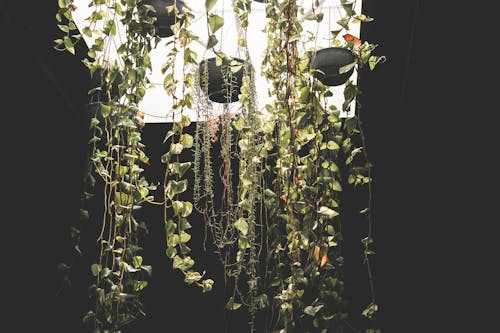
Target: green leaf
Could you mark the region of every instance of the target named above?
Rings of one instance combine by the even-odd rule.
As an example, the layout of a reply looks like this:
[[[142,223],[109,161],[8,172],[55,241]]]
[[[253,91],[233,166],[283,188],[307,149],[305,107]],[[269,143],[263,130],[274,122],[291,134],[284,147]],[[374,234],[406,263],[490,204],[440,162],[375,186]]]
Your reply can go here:
[[[106,22],[105,33],[108,32],[109,32],[109,35],[112,36],[116,35],[116,25],[114,21],[115,20],[110,20]]]
[[[180,238],[178,234],[173,233],[173,234],[167,236],[167,246],[169,247],[173,247],[177,246],[180,242]]]
[[[192,136],[189,134],[185,133],[180,136],[180,142],[183,146],[185,148],[190,148],[193,146],[194,140],[193,136]]]
[[[332,190],[336,191],[341,192],[342,190],[341,184],[336,180],[334,180],[329,183],[331,184],[329,184],[332,189]]]
[[[211,34],[208,39],[207,45],[207,49],[213,48],[214,46],[218,44],[218,40],[215,35]]]
[[[327,225],[326,228],[326,232],[330,235],[332,236],[335,235],[335,230],[333,226],[331,225]]]
[[[187,189],[188,184],[188,180],[186,179],[180,181],[176,181],[172,179],[172,180],[168,181],[165,191],[165,192],[167,196],[171,201],[178,194],[185,192]]]
[[[135,268],[131,265],[123,261],[121,263],[121,267],[125,269],[126,272],[131,272],[131,273],[139,271],[139,269],[137,268]]]
[[[115,192],[115,201],[116,205],[123,206],[131,205],[133,201],[133,197],[125,193],[121,192]]]
[[[141,267],[143,260],[142,256],[134,256],[132,259],[133,267],[137,269],[139,269]]]
[[[378,305],[374,303],[370,303],[362,312],[362,315],[368,318],[372,318],[374,314],[378,311]]]
[[[356,15],[356,13],[353,8],[354,2],[349,2],[351,3],[343,3],[342,6],[346,12],[348,14],[346,15],[352,16]]]
[[[58,4],[59,8],[64,8],[68,5],[66,5],[66,0],[58,0]]]
[[[345,17],[337,21],[337,25],[338,24],[344,28],[344,29],[349,30],[349,19]],[[333,31],[332,32],[333,34]]]
[[[164,144],[168,139],[174,135],[175,135],[175,132],[171,130],[169,130],[166,135],[163,141]]]
[[[145,271],[148,276],[151,276],[152,272],[152,266],[150,265],[143,265],[142,267],[141,265],[141,270]]]
[[[61,31],[66,32],[66,33],[69,32],[69,27],[66,25],[57,25]]]
[[[189,170],[191,166],[191,162],[181,162],[183,163],[177,162],[173,162],[175,163],[170,164],[170,171],[174,174],[176,174],[180,176],[178,177],[183,177],[187,170]]]
[[[183,218],[179,221],[180,226],[179,226],[182,231],[187,230],[191,228],[192,228],[191,224],[189,223],[187,219]]]
[[[187,284],[191,284],[200,280],[201,280],[202,276],[199,272],[189,271],[188,271],[185,276],[185,278],[184,280]]]
[[[181,153],[184,148],[184,146],[180,143],[172,143],[170,147],[170,153],[174,154],[175,155],[181,154]]]
[[[244,119],[243,115],[240,114],[234,122],[233,125],[236,130],[241,131],[243,128],[245,123],[245,119]]]
[[[81,208],[80,211],[80,220],[89,220],[90,216],[89,218],[89,212],[86,210]]]
[[[327,145],[327,149],[332,150],[336,150],[340,149],[340,147],[335,141],[329,140],[331,141],[328,141]]]
[[[177,228],[177,224],[173,221],[172,220],[168,220],[166,225],[165,226],[165,230],[168,236],[172,235]]]
[[[239,218],[238,220],[234,222],[234,227],[238,230],[244,235],[246,236],[248,233],[248,223],[246,222],[244,218]]]
[[[269,120],[265,122],[262,129],[265,134],[268,134],[273,132],[275,125],[275,124],[274,120]]]
[[[146,281],[134,281],[134,290],[136,291],[140,291],[144,289],[148,284],[148,282]]]
[[[124,16],[123,10],[120,4],[118,3],[120,2],[115,2],[113,7],[115,8],[117,14],[121,16]]]
[[[317,306],[306,306],[304,309],[304,313],[306,314],[314,317],[319,310],[325,306],[322,304],[321,304]]]
[[[180,241],[181,243],[185,243],[189,241],[191,239],[191,235],[184,231],[181,231],[180,236]]]
[[[92,264],[91,267],[91,271],[94,276],[99,276],[97,275],[101,272],[102,268],[102,265],[100,264]]]
[[[190,251],[191,253],[191,248],[190,248],[184,243],[180,243],[182,244],[179,244],[180,251],[183,255],[187,255]]]
[[[325,206],[321,206],[318,211],[318,213],[326,216],[330,218],[332,218],[339,215],[339,213],[334,210],[330,208]]]
[[[175,247],[169,247],[171,248],[167,248],[166,253],[167,256],[171,259],[175,257],[177,253],[177,251]]]
[[[108,267],[104,267],[100,274],[101,279],[102,278],[106,278],[110,276],[109,275],[113,272]]]
[[[365,244],[365,246],[370,244],[373,243],[373,239],[370,237],[366,237],[361,240],[361,241],[364,246]]]
[[[189,116],[186,115],[182,115],[180,123],[183,127],[187,127],[191,124],[191,120]]]
[[[182,217],[186,217],[190,215],[192,211],[193,207],[192,203],[190,202],[176,201],[172,201],[172,205],[174,212],[175,215],[178,215]]]
[[[180,256],[175,256],[173,259],[173,268],[176,269],[180,269],[186,271],[190,269],[194,264],[194,260],[190,257],[188,256],[184,258],[178,257]]]
[[[373,70],[378,63],[382,63],[384,62],[386,58],[385,57],[371,56],[370,55],[368,62],[370,70]]]
[[[207,12],[211,10],[217,2],[217,0],[206,0],[205,3],[205,9]]]
[[[224,24],[224,19],[220,16],[216,14],[209,14],[208,18],[208,22],[210,29],[211,33],[213,34],[221,28]]]
[[[203,293],[208,292],[212,290],[212,285],[213,287],[214,281],[211,279],[206,279],[202,281],[203,291]]]
[[[340,74],[344,74],[348,72],[353,68],[354,68],[354,67],[356,63],[354,62],[349,64],[348,64],[339,68],[338,73]]]
[[[190,202],[184,202],[183,208],[182,208],[180,216],[183,217],[187,217],[192,213],[193,207],[192,203]]]
[[[305,86],[301,88],[300,93],[299,102],[305,104],[306,104],[309,99],[310,91],[309,87],[307,86]]]
[[[71,54],[75,55],[75,51],[73,43],[70,37],[66,36],[64,36],[64,43],[66,48]]]
[[[82,322],[84,323],[91,322],[89,321],[94,320],[95,316],[94,312],[92,311],[88,311],[86,315],[83,317]]]
[[[234,302],[234,301],[233,297],[230,297],[226,305],[226,309],[231,310],[236,310],[240,308],[242,304]]]

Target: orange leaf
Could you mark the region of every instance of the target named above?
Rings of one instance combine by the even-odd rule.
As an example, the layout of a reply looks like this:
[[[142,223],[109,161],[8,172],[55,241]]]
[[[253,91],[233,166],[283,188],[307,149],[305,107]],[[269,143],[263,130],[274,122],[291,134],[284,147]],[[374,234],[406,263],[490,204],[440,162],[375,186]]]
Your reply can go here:
[[[137,115],[139,118],[144,119],[144,112],[140,111],[139,112],[138,110]]]
[[[324,254],[323,255],[321,259],[320,267],[322,267],[328,262],[328,258],[326,253]]]
[[[314,258],[317,263],[319,260],[320,248],[319,246],[315,246],[314,251]]]
[[[350,34],[347,34],[343,35],[343,38],[348,42],[353,41],[354,45],[361,44],[361,39],[358,38]]]

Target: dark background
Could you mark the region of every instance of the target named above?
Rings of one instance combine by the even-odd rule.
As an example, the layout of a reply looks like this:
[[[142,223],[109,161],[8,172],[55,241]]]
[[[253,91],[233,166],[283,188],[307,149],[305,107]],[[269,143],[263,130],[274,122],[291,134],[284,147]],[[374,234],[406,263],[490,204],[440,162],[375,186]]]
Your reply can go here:
[[[361,78],[363,117],[368,139],[368,150],[374,165],[375,279],[380,310],[378,323],[383,332],[488,332],[496,330],[487,326],[489,299],[494,289],[481,288],[490,275],[481,271],[483,266],[494,267],[496,261],[487,259],[486,253],[495,251],[482,227],[488,220],[492,225],[499,219],[472,205],[486,197],[480,185],[495,176],[495,164],[484,161],[485,156],[495,153],[485,148],[487,142],[495,142],[495,134],[485,130],[490,120],[483,116],[481,97],[469,97],[474,94],[489,95],[484,84],[473,75],[485,64],[495,64],[494,52],[487,57],[490,43],[475,38],[482,33],[453,24],[467,15],[468,7],[458,14],[431,1],[366,0],[363,4],[365,14],[375,18],[374,22],[363,26],[361,38],[380,44],[376,54],[387,56],[389,60]],[[60,276],[55,268],[59,261],[66,259],[68,246],[68,226],[78,218],[79,202],[84,156],[83,108],[87,101],[88,75],[78,56],[53,51],[52,41],[60,36],[54,17],[58,1],[2,1],[0,5],[1,25],[2,89],[3,194],[2,241],[2,274],[4,318],[12,321],[15,327],[11,332],[79,332],[81,315],[87,310],[85,284],[89,274],[85,261],[74,278],[74,288],[55,297],[60,284]],[[167,258],[155,251],[163,246],[163,227],[159,216],[157,225],[151,224],[147,240],[150,262],[154,267],[153,279],[143,295],[149,316],[140,332],[200,332],[199,324],[204,332],[223,332],[222,290],[217,287],[212,294],[202,296],[198,289],[185,286]],[[353,279],[347,291],[354,307],[363,306],[366,282],[357,276],[360,268],[353,264],[345,273]],[[150,156],[156,156],[165,147],[155,146],[165,131],[165,124],[148,124],[144,129],[144,138]],[[200,268],[218,280],[217,264],[210,253],[203,254],[194,248]],[[230,332],[244,332],[244,317],[229,317]],[[477,60],[464,51],[464,40],[483,51]],[[358,259],[357,248],[347,249],[346,258]],[[201,236],[201,228],[195,226],[192,246]],[[475,134],[478,128],[491,134],[486,140]],[[161,166],[153,164],[149,172],[153,175]],[[359,229],[353,227],[347,231],[353,238]],[[470,166],[477,162],[482,166],[478,172]],[[478,256],[472,252],[477,248],[485,250]]]

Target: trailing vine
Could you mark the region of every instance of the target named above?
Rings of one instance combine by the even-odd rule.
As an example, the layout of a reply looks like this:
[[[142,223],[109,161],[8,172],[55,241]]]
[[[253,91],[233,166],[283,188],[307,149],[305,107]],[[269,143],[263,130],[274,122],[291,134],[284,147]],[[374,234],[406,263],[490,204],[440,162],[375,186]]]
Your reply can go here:
[[[275,288],[274,306],[279,314],[271,313],[268,330],[281,329],[300,332],[314,328],[329,331],[341,331],[347,319],[347,311],[342,296],[344,283],[342,279],[343,258],[340,251],[342,238],[339,208],[341,204],[339,195],[346,180],[341,178],[340,168],[349,165],[356,154],[364,149],[364,135],[361,147],[353,147],[353,136],[362,132],[356,115],[347,119],[340,118],[340,112],[335,106],[324,103],[332,93],[320,82],[312,78],[314,71],[298,54],[297,42],[301,39],[302,28],[297,17],[299,13],[304,15],[303,9],[298,7],[296,1],[279,2],[270,0],[266,5],[268,41],[268,46],[264,61],[264,74],[273,85],[275,99],[272,105],[267,106],[276,124],[274,133],[266,137],[268,147],[275,147],[276,157],[266,160],[266,164],[277,165],[272,177],[274,186],[268,189],[277,209],[271,208],[272,204],[268,203],[269,219],[277,222],[268,228],[271,245],[268,267],[278,267],[266,277],[271,289]],[[356,38],[348,34],[344,35],[345,44],[334,38],[342,31],[331,31],[334,36],[333,45],[349,48],[355,53],[358,69],[368,63],[371,69],[384,58],[370,55],[376,46],[366,42],[359,46]],[[371,319],[377,310],[368,255],[374,253],[366,246],[373,241],[369,235],[363,241],[371,291],[371,302],[362,313]],[[372,20],[364,15],[357,15],[353,9],[354,2],[341,1],[346,15],[337,22],[343,29],[349,29],[349,23]],[[344,93],[343,112],[349,111],[351,103],[359,94],[359,89],[348,80]],[[371,177],[358,172],[350,174],[347,182],[353,184],[370,183]],[[305,18],[322,21],[323,14],[315,11],[313,6],[313,14]],[[371,166],[367,160],[365,166],[369,171]],[[307,52],[309,59],[314,52]],[[351,167],[351,171],[362,170]]]
[[[341,193],[346,186],[367,187],[367,206],[360,213],[367,218],[367,232],[361,240],[370,294],[366,307],[360,312],[371,321],[367,333],[377,333],[375,319],[378,310],[371,264],[374,244],[372,228],[372,168],[366,148],[366,137],[360,117],[359,86],[349,79],[345,84],[340,108],[331,103],[332,91],[314,75],[319,71],[312,65],[318,37],[303,30],[302,20],[322,21],[324,16],[318,2],[312,2],[312,12],[308,14],[297,0],[265,0],[267,43],[261,73],[269,81],[272,100],[263,111],[258,109],[254,70],[247,43],[248,19],[252,9],[252,0],[231,0],[239,35],[236,46],[241,59],[222,53],[224,17],[214,11],[217,0],[205,0],[207,33],[206,51],[214,54],[215,65],[221,72],[226,103],[214,104],[210,99],[209,59],[200,60],[190,44],[199,38],[189,29],[195,17],[189,5],[179,9],[176,1],[165,9],[174,17],[173,36],[166,42],[170,50],[162,70],[164,77],[163,87],[172,100],[172,125],[162,142],[168,147],[160,161],[165,164],[162,186],[164,199],[159,203],[149,193],[157,188],[140,175],[149,162],[141,136],[144,115],[138,107],[149,83],[145,73],[152,70],[149,53],[160,41],[155,32],[154,8],[139,0],[88,0],[92,11],[82,33],[93,40],[84,63],[100,83],[89,91],[93,105],[90,123],[89,165],[82,197],[81,223],[71,229],[75,254],[80,254],[79,241],[83,225],[96,221],[98,227],[96,257],[90,268],[93,280],[90,292],[92,306],[84,318],[94,332],[125,332],[144,312],[140,297],[152,271],[142,258],[141,231],[147,231],[147,223],[136,220],[136,212],[146,203],[162,205],[167,246],[166,253],[187,284],[194,284],[207,293],[215,282],[194,269],[195,261],[190,255],[190,219],[194,208],[202,214],[205,222],[205,237],[210,236],[224,270],[224,288],[227,310],[246,308],[249,314],[249,332],[256,332],[259,311],[265,316],[264,332],[343,332],[350,323],[344,294],[342,225],[347,223],[341,213],[344,204]],[[355,11],[355,1],[339,0],[344,15],[336,22],[339,29],[331,31],[331,46],[349,49],[356,60],[341,70],[348,71],[354,68],[359,76],[366,65],[372,70],[386,59],[372,54],[377,46],[348,33],[351,25],[372,21],[370,17]],[[56,17],[63,36],[55,41],[56,49],[75,54],[75,46],[82,38],[73,22],[72,13],[76,8],[72,0],[58,0],[59,8]],[[86,210],[87,199],[103,196],[99,216]],[[197,112],[194,137],[187,132],[193,123],[185,111],[190,109]],[[192,202],[186,197],[191,169],[194,174]],[[126,40],[118,44],[112,40],[124,29]],[[189,149],[195,152],[192,162],[181,157]],[[69,274],[72,264],[61,264],[60,268]],[[182,68],[175,65],[181,51],[183,58]],[[239,88],[237,109],[231,103]],[[216,197],[216,185],[222,184],[220,198]],[[213,169],[220,155],[220,170]],[[312,41],[315,48],[301,48]],[[237,78],[243,72],[240,88]],[[112,51],[119,56],[112,61]]]
[[[243,66],[244,69],[241,90],[239,97],[240,107],[240,113],[236,118],[233,126],[239,132],[238,151],[239,166],[238,209],[233,225],[238,231],[238,236],[236,260],[237,265],[232,274],[236,277],[232,295],[229,299],[226,307],[231,310],[236,310],[239,306],[238,300],[247,307],[250,315],[249,332],[256,332],[256,313],[269,305],[268,297],[261,283],[260,272],[260,256],[262,252],[264,231],[261,219],[262,215],[258,211],[262,197],[262,187],[263,165],[261,156],[264,146],[262,138],[263,128],[262,113],[258,110],[255,83],[255,73],[250,59],[247,40],[248,16],[251,11],[251,1],[245,0],[233,0],[232,5],[240,30],[240,34],[237,43],[244,51],[246,61]],[[238,283],[242,270],[245,274],[245,283]],[[240,290],[241,285],[245,286],[246,292]]]
[[[172,128],[166,135],[164,142],[170,144],[170,148],[162,157],[162,163],[166,164],[164,179],[164,220],[167,238],[167,256],[173,260],[173,268],[181,271],[187,284],[194,284],[202,288],[203,292],[211,291],[214,281],[210,279],[203,279],[204,274],[191,270],[195,263],[192,257],[188,255],[191,249],[185,244],[192,238],[188,231],[191,227],[188,218],[192,213],[193,205],[190,201],[180,200],[179,195],[186,191],[188,187],[188,180],[183,178],[192,165],[190,161],[181,161],[180,156],[184,149],[191,149],[194,144],[194,137],[184,131],[191,123],[190,118],[183,113],[183,109],[193,107],[194,99],[187,90],[193,86],[194,82],[193,74],[186,69],[196,63],[196,53],[188,46],[197,37],[189,29],[193,17],[189,7],[185,6],[182,14],[178,8],[175,0],[173,5],[166,10],[174,13],[174,23],[172,27],[174,34],[173,39],[167,44],[172,46],[166,63],[162,70],[165,75],[164,86],[167,93],[172,96],[174,114],[172,115],[173,123]],[[179,49],[183,50],[184,58],[182,73],[183,81],[181,85],[180,97],[177,96],[179,83],[176,78],[175,60]],[[180,119],[175,119],[175,111],[179,112]]]
[[[84,317],[84,322],[89,323],[93,332],[112,332],[126,329],[145,313],[140,298],[141,291],[148,285],[147,279],[151,274],[151,266],[143,264],[139,242],[141,231],[146,229],[146,225],[136,220],[135,213],[145,203],[153,201],[148,192],[157,188],[141,176],[143,164],[148,164],[149,159],[144,152],[144,146],[141,142],[141,130],[144,124],[138,106],[145,93],[146,80],[145,71],[151,67],[149,56],[154,41],[144,28],[152,23],[149,14],[149,9],[137,1],[122,2],[109,0],[95,0],[90,2],[93,11],[88,19],[89,25],[82,30],[89,37],[97,36],[84,62],[92,75],[100,74],[100,86],[93,88],[89,93],[97,98],[95,112],[90,121],[90,129],[92,136],[89,141],[91,148],[89,170],[86,179],[92,188],[98,178],[102,192],[102,215],[97,240],[98,246],[96,259],[89,269],[96,280],[89,289],[93,306]],[[126,40],[116,51],[118,59],[113,62],[109,61],[111,41],[117,33],[118,21],[126,26]],[[71,13],[75,8],[72,1],[59,1],[60,8],[56,17],[60,22],[63,16],[68,20],[67,29],[60,27],[68,34],[74,26]],[[81,35],[66,35],[62,43],[56,39],[56,47],[74,53],[74,45],[81,39]],[[79,230],[73,226],[71,234],[79,236]],[[93,195],[84,191],[84,200]],[[120,81],[118,92],[112,89]],[[86,217],[88,212],[82,211]],[[94,216],[91,220],[99,219]]]
[[[224,266],[224,278],[226,284],[230,273],[227,267],[232,266],[232,246],[236,240],[236,230],[233,224],[235,213],[235,186],[233,182],[233,175],[235,150],[232,125],[234,116],[228,104],[235,93],[236,83],[234,75],[242,66],[237,60],[225,55],[221,50],[215,50],[215,47],[219,42],[216,36],[217,31],[222,36],[222,28],[224,24],[224,18],[211,11],[218,1],[206,1],[205,7],[208,36],[206,48],[211,50],[216,58],[202,60],[199,64],[195,94],[197,103],[196,108],[199,120],[196,125],[195,136],[195,179],[194,196],[195,206],[199,212],[203,214],[206,228],[210,235],[221,262]],[[227,103],[219,104],[219,110],[215,110],[209,95],[210,63],[214,59],[219,76],[221,75],[223,91],[221,96]],[[213,169],[213,162],[214,146],[218,140],[220,147],[220,152],[222,163],[217,177]],[[214,187],[214,182],[217,178],[223,186],[220,200],[215,200]]]

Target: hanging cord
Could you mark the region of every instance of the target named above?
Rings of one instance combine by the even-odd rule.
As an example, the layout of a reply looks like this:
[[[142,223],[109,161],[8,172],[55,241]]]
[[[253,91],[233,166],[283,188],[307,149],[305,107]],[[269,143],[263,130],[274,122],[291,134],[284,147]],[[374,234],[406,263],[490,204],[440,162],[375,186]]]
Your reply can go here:
[[[230,0],[232,1],[232,5],[234,17],[234,21],[236,26],[237,34],[237,42],[240,38],[241,39],[245,40],[245,43],[247,43],[247,36],[241,24],[241,21],[239,16],[235,8],[236,8],[236,0]],[[237,50],[236,55],[241,58],[241,51],[243,48],[245,55],[246,60],[250,60],[249,58],[250,56],[247,48],[237,43]]]

